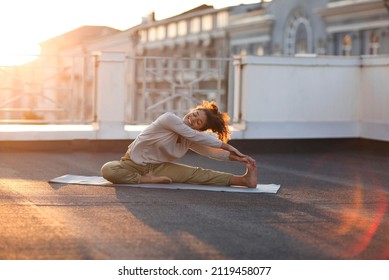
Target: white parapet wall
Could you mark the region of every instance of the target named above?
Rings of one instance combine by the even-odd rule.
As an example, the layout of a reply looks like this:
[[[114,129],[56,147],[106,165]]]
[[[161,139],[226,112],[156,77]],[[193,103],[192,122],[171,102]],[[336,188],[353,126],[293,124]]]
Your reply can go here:
[[[389,90],[388,57],[270,57],[244,56],[236,63],[235,68],[240,78],[234,80],[242,84],[235,86],[235,104],[234,118],[240,130],[235,132],[234,138],[247,139],[282,139],[305,138],[356,138],[360,137],[389,141]]]
[[[360,135],[363,138],[389,141],[389,56],[381,56],[377,57],[367,56],[361,58],[361,75],[362,91],[361,102]]]
[[[124,53],[116,52],[118,53],[113,52],[109,53],[97,53],[98,64],[96,82],[96,94],[97,98],[96,109],[96,119],[98,128],[96,137],[99,139],[124,139],[128,136],[125,130],[125,122],[126,86],[125,59]]]

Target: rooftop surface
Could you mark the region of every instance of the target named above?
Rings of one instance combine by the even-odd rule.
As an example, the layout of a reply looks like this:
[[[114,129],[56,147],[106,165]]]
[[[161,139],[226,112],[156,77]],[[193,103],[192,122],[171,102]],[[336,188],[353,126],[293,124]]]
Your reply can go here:
[[[256,159],[259,174],[258,183],[273,183],[282,185],[277,194],[257,194],[178,190],[151,189],[124,187],[106,187],[47,183],[51,179],[65,174],[98,175],[100,168],[105,162],[121,158],[130,141],[43,141],[0,142],[0,149],[0,259],[104,259],[116,260],[123,259],[234,259],[302,260],[319,259],[389,259],[389,218],[388,214],[389,188],[389,142],[358,139],[324,139],[318,140],[235,140],[231,143]],[[235,162],[219,162],[190,153],[179,162],[241,174],[245,167]]]

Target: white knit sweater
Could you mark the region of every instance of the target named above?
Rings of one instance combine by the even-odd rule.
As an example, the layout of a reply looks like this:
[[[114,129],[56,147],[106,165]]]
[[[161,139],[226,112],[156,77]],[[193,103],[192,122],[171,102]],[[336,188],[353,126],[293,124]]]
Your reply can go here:
[[[160,163],[173,161],[184,156],[189,149],[190,149],[202,155],[219,160],[228,160],[230,153],[220,148],[222,142],[213,135],[205,132],[199,132],[186,125],[182,119],[172,113],[168,112],[159,117],[143,131],[138,136],[128,147],[127,156],[130,156],[131,160],[138,164],[143,165],[150,163]]]

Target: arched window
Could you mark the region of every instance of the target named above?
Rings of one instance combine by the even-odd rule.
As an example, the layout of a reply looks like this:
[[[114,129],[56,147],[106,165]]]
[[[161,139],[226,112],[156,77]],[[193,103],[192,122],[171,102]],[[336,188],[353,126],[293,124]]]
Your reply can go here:
[[[288,20],[286,29],[285,33],[284,46],[284,53],[287,55],[292,55],[300,53],[313,53],[313,39],[312,28],[310,23],[302,9],[298,8],[299,9],[294,10]]]
[[[305,25],[301,23],[300,23],[297,28],[296,35],[295,47],[296,45],[295,52],[298,53],[306,53],[308,52],[308,48],[307,39],[308,41],[307,29]]]

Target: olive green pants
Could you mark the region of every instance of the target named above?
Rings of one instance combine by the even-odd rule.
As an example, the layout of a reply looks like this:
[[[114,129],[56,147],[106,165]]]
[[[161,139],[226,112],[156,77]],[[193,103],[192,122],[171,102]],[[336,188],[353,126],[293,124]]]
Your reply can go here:
[[[140,182],[140,177],[150,172],[155,176],[166,176],[172,179],[173,183],[177,183],[200,184],[207,185],[228,186],[230,179],[233,175],[232,174],[196,167],[175,163],[167,163],[139,165],[128,159],[117,161],[112,161],[108,162],[102,166],[101,171],[102,176],[107,180],[115,184],[136,184]]]

